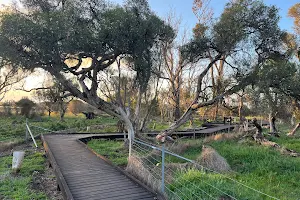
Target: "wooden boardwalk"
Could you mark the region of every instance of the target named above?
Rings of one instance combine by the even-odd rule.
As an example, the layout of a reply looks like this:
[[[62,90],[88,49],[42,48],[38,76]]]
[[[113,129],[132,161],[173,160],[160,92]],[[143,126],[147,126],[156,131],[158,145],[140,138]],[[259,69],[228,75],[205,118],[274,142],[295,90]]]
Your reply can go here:
[[[83,146],[77,139],[91,136],[93,135],[86,135],[79,134],[77,135],[47,135],[43,136],[43,140],[45,149],[56,174],[57,178],[65,199],[86,200],[100,200],[104,199],[115,200],[149,200],[158,199],[155,195],[128,177],[119,170],[98,157],[88,149]]]
[[[194,137],[192,138],[200,137],[209,136],[213,134],[215,134],[221,132],[226,132],[233,129],[238,125],[220,125],[210,128],[200,129],[196,130],[180,131],[176,131],[171,135],[176,135],[182,137]],[[158,132],[153,132],[149,133],[144,133],[147,134],[149,136],[154,136],[160,133]]]

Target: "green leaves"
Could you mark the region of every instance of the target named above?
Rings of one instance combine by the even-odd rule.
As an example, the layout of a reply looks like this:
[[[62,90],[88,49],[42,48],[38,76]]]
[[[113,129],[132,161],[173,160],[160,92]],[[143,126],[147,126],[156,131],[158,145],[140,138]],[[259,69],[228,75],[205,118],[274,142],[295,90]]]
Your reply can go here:
[[[147,84],[149,78],[152,65],[152,50],[155,44],[163,40],[172,40],[174,36],[173,30],[154,14],[151,12],[147,1],[140,1],[130,0],[122,7],[117,5],[113,5],[101,0],[89,0],[84,2],[70,1],[64,1],[64,4],[60,3],[55,0],[45,0],[41,1],[31,0],[24,0],[23,2],[28,11],[27,13],[12,11],[1,15],[0,34],[0,57],[10,60],[28,68],[32,68],[41,67],[51,72],[55,67],[59,72],[67,68],[65,61],[70,55],[79,61],[85,58],[91,58],[93,62],[90,70],[97,68],[97,72],[110,66],[104,65],[109,61],[113,61],[120,55],[128,56],[132,58],[132,66],[137,71],[139,83],[143,83]],[[99,58],[108,58],[102,60]]]

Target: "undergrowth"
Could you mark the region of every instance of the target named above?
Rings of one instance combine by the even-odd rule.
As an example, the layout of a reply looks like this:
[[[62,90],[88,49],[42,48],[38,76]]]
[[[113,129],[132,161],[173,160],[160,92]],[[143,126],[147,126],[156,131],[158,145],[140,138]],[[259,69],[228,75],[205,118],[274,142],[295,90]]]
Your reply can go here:
[[[26,150],[25,155],[20,171],[16,174],[12,173],[11,169],[12,163],[12,156],[8,156],[0,157],[0,199],[7,199],[30,200],[37,200],[48,199],[44,193],[35,191],[31,188],[32,178],[32,174],[34,171],[43,172],[45,168],[44,169],[45,163],[45,159],[41,152],[37,152],[33,150]]]
[[[93,140],[89,141],[87,145],[101,155],[104,156],[110,160],[113,164],[123,167],[127,165],[128,150],[124,148],[124,142],[122,141],[109,140],[105,140],[97,139],[98,140]]]

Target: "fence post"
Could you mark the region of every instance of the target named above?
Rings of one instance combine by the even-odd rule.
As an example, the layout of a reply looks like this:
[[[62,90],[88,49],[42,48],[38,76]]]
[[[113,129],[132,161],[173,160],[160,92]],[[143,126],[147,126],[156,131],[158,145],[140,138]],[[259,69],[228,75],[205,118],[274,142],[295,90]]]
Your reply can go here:
[[[133,143],[132,138],[131,134],[128,133],[129,145],[129,158],[131,158],[132,150],[132,141]]]
[[[28,124],[26,122],[26,128],[30,135],[32,140],[33,140],[34,144],[36,148],[38,147],[34,137],[30,129]]]
[[[25,121],[26,125],[25,123],[26,134],[25,139],[27,143],[28,140],[28,131],[27,127],[28,123],[28,119],[26,117],[26,123]]]
[[[165,180],[164,174],[165,176],[165,146],[163,142],[162,146],[161,151],[162,149],[162,170],[161,168],[162,172],[161,171],[162,175],[161,186],[161,192],[163,196],[164,193],[165,186],[165,182],[164,178]]]

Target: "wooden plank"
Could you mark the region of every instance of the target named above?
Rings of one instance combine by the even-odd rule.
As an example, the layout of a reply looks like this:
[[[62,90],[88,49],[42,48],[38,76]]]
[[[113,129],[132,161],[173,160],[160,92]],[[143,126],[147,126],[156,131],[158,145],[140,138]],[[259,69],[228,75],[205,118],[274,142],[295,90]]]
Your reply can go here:
[[[126,187],[120,188],[119,189],[117,184],[115,185],[111,185],[113,186],[109,188],[111,189],[104,189],[106,190],[96,187],[92,187],[84,190],[74,190],[72,191],[74,196],[81,197],[87,197],[92,194],[100,194],[102,197],[107,196],[111,196],[115,195],[120,196],[126,194],[131,194],[134,192],[140,193],[146,191],[142,189],[138,186],[134,186],[130,185]],[[148,192],[147,192],[148,194],[150,193]]]
[[[142,199],[156,199],[155,195],[133,181],[124,174],[117,170],[106,162],[96,157],[93,153],[76,141],[76,139],[82,137],[82,134],[72,137],[69,135],[58,135],[45,137],[51,150],[53,149],[53,156],[61,170],[61,174],[66,182],[70,192],[72,194],[72,198],[85,200],[92,199]],[[66,200],[71,198],[65,197]],[[84,135],[85,137],[90,135]]]
[[[60,168],[56,162],[56,161],[50,149],[48,144],[43,135],[41,137],[46,154],[49,159],[55,174],[57,178],[57,181],[63,194],[63,197],[68,200],[73,200],[73,196],[61,172]]]
[[[85,188],[95,187],[103,189],[106,188],[110,188],[111,186],[111,184],[109,183],[105,184],[98,182],[93,182],[95,183],[90,182],[83,184],[78,184],[80,183],[76,184],[75,183],[73,184],[69,184],[70,187],[72,187],[72,189],[80,188],[84,189]],[[128,187],[128,183],[122,182],[118,184],[118,188],[127,187]],[[138,184],[136,184],[134,185],[138,186]]]
[[[149,194],[149,192],[143,191],[143,192],[135,190],[134,191],[129,190],[129,191],[125,192],[127,191],[120,192],[103,194],[104,193],[98,193],[90,194],[92,193],[79,195],[78,194],[74,194],[74,197],[80,199],[88,199],[96,197],[100,197],[102,199],[108,199],[117,198],[126,197],[126,199],[130,199],[130,197],[140,195],[145,195]]]

